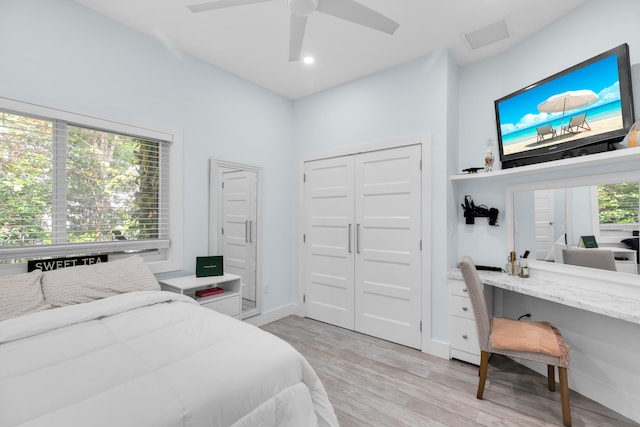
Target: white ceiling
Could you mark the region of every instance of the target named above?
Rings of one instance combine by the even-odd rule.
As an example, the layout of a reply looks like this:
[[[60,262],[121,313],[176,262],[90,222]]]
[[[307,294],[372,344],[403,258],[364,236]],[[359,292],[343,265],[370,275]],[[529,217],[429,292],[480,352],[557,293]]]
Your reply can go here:
[[[312,66],[288,61],[290,15],[286,0],[276,0],[193,14],[186,6],[205,2],[206,0],[77,0],[74,1],[160,40],[170,49],[178,49],[290,99],[297,99],[377,71],[430,53],[442,48],[448,48],[459,65],[463,65],[478,61],[504,51],[581,5],[585,0],[358,0],[363,4],[397,21],[401,25],[394,35],[390,35],[317,12],[312,13],[308,20],[302,55],[311,54],[317,59]],[[502,20],[506,21],[511,37],[478,49],[471,49],[464,35]]]

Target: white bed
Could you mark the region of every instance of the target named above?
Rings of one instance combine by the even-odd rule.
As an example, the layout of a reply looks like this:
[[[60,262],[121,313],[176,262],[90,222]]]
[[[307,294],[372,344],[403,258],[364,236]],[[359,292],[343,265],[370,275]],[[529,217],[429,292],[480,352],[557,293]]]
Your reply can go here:
[[[258,328],[200,306],[190,298],[172,293],[154,290],[129,292],[53,309],[42,309],[0,321],[0,426],[65,426],[153,427],[174,426],[338,426],[336,417],[321,382],[306,360],[286,342]]]

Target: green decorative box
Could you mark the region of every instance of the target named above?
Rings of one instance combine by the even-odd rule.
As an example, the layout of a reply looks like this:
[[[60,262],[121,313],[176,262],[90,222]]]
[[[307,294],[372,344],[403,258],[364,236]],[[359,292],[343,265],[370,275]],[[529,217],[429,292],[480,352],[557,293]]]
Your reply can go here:
[[[580,239],[579,244],[578,246],[582,248],[598,248],[598,245],[595,236],[581,236]]]
[[[196,277],[220,276],[224,274],[223,263],[223,256],[207,256],[205,257],[196,257]]]

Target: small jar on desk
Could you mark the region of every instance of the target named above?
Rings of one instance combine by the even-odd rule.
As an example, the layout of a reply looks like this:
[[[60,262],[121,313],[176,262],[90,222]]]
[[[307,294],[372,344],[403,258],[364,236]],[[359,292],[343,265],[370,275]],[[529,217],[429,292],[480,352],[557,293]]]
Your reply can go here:
[[[521,261],[520,259],[520,271],[519,276],[523,278],[527,278],[529,277],[529,273],[528,262],[526,259],[522,259]]]

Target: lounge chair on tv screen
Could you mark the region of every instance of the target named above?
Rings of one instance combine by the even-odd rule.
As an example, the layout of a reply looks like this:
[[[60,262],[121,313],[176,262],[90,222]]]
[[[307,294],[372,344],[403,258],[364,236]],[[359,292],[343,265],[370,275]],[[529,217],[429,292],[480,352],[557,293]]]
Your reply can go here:
[[[592,130],[586,120],[587,113],[582,114],[578,115],[571,118],[569,124],[563,128],[563,133],[575,133],[579,132],[579,129]]]
[[[537,128],[538,137],[537,138],[537,142],[539,142],[544,141],[546,136],[551,135],[548,139],[552,139],[557,135],[556,130],[555,130],[550,126],[552,125],[546,125]]]

